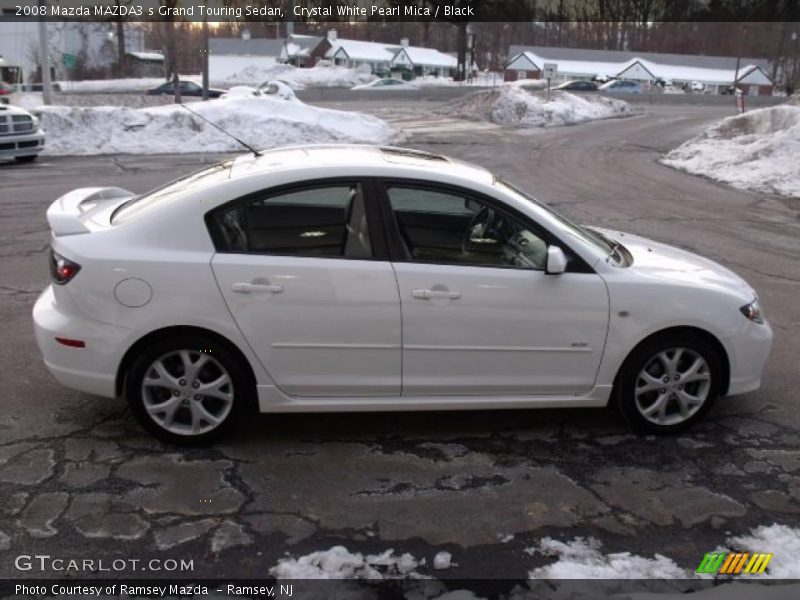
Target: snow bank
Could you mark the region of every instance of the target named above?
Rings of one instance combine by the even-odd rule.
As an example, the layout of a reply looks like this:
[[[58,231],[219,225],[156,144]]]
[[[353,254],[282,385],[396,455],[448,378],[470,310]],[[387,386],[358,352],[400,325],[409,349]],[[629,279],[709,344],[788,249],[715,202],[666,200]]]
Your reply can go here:
[[[244,151],[242,147],[232,139],[179,106],[168,105],[148,108],[101,107],[85,108],[57,106],[41,107],[35,111],[41,118],[47,137],[45,154],[53,155],[83,155],[123,153],[143,154]],[[235,97],[191,104],[191,109],[244,141],[258,148],[267,148],[290,144],[339,142],[384,143],[394,137],[395,131],[382,120],[365,114],[317,108],[298,101],[287,101],[275,96]]]
[[[685,570],[667,557],[657,554],[650,558],[633,555],[628,552],[605,554],[601,552],[602,544],[596,539],[577,538],[570,542],[564,542],[544,537],[537,546],[527,548],[526,552],[531,555],[540,554],[557,558],[556,562],[531,570],[528,576],[533,579],[692,579],[697,577],[694,570]],[[774,555],[765,574],[751,576],[756,579],[800,579],[800,562],[796,559],[800,552],[800,529],[777,524],[767,526],[759,526],[746,535],[728,537],[725,545],[714,550],[718,552],[768,552]],[[738,578],[751,578],[741,573]],[[697,556],[697,565],[703,557]]]
[[[507,85],[495,90],[476,92],[450,102],[437,112],[463,118],[488,120],[504,126],[527,128],[537,128],[570,125],[603,119],[631,116],[635,113],[629,104],[621,100],[593,94],[579,95],[562,92],[553,92],[549,103],[543,93],[530,93],[517,86]]]
[[[559,559],[551,564],[529,571],[529,578],[534,579],[660,579],[687,578],[688,573],[670,559],[658,554],[651,558],[636,556],[628,552],[615,553],[604,555],[600,550],[602,544],[594,539],[577,538],[570,542],[561,542],[545,537],[538,546],[525,550],[530,554],[540,553],[546,556],[555,556]]]
[[[774,555],[769,564],[767,573],[770,578],[785,579],[796,579],[800,578],[800,535],[800,528],[791,528],[784,525],[775,524],[768,526],[759,526],[748,535],[732,537],[727,540],[730,550],[756,552],[773,553]]]
[[[414,578],[422,577],[414,571],[423,562],[417,561],[413,556],[407,553],[396,557],[391,549],[377,555],[364,555],[360,553],[352,553],[342,546],[335,546],[326,551],[319,551],[297,558],[287,558],[279,560],[278,565],[270,569],[269,574],[279,579],[391,579]]]
[[[310,87],[344,87],[349,88],[358,84],[367,83],[376,79],[369,69],[352,69],[339,66],[320,66],[309,68],[298,68],[291,65],[278,64],[267,67],[251,64],[226,78],[222,84],[227,85],[242,84],[257,85],[269,80],[281,80],[295,89],[302,89]]]
[[[104,93],[112,92],[116,93],[131,92],[141,92],[162,85],[166,81],[164,77],[144,77],[142,78],[127,78],[77,81],[60,81],[58,82],[62,91],[66,92],[97,93],[101,92]],[[192,81],[199,84],[201,83],[201,75],[180,75],[181,81]]]
[[[666,165],[694,174],[703,175],[739,188],[796,197],[800,197],[800,112],[800,106],[782,105],[753,111],[724,119],[701,134],[668,153],[661,162]]]

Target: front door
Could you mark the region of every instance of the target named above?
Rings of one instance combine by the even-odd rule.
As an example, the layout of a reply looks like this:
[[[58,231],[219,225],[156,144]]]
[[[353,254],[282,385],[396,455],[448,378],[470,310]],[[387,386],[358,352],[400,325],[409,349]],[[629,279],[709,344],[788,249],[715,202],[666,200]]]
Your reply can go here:
[[[211,218],[216,246],[229,249],[215,254],[212,265],[220,290],[235,321],[271,378],[286,393],[297,396],[354,396],[399,395],[401,371],[401,323],[398,292],[394,273],[388,260],[375,260],[363,187],[359,182],[336,182],[252,197],[217,210]]]
[[[593,272],[568,272],[557,275],[545,274],[546,236],[537,226],[459,191],[417,187],[405,184],[386,184],[386,192],[407,260],[393,262],[398,282],[403,318],[403,394],[408,395],[553,395],[586,393],[592,388],[603,351],[607,329],[609,304],[605,283]]]

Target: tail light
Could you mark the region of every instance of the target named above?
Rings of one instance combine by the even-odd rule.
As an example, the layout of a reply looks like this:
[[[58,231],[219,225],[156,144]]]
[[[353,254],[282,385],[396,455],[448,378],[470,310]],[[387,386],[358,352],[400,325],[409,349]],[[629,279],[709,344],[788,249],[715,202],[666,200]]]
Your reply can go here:
[[[53,283],[60,285],[67,284],[81,269],[80,265],[63,257],[51,249],[50,254],[50,272]]]

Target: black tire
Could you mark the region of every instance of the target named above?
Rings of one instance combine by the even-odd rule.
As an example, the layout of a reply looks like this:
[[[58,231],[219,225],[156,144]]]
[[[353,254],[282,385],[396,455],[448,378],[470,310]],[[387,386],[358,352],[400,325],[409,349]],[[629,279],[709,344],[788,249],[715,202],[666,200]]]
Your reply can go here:
[[[720,394],[722,372],[721,359],[716,348],[702,337],[694,334],[666,334],[643,341],[629,356],[620,371],[615,385],[614,400],[617,409],[634,430],[644,433],[665,434],[674,434],[685,430],[701,419],[710,409]],[[646,417],[640,409],[636,396],[637,384],[640,374],[663,351],[668,353],[678,348],[690,351],[684,354],[682,360],[692,360],[691,352],[701,357],[706,362],[709,379],[705,400],[694,412],[680,422],[664,424],[654,422]],[[678,409],[677,397],[668,401],[668,407]],[[662,390],[656,390],[648,397],[657,396]],[[643,394],[642,404],[647,401],[648,394]],[[697,384],[686,384],[688,392],[690,385],[702,385],[698,381]],[[650,408],[648,404],[644,409]]]
[[[183,445],[204,445],[228,433],[254,405],[255,389],[250,377],[238,354],[230,345],[199,334],[183,334],[161,339],[146,347],[134,360],[125,376],[124,391],[129,405],[140,424],[149,432],[162,441]],[[162,417],[152,416],[146,405],[157,406],[162,402],[173,402],[168,386],[157,386],[154,391],[149,385],[145,393],[145,377],[152,381],[154,373],[152,366],[158,360],[164,359],[171,369],[167,374],[180,376],[182,363],[175,354],[183,350],[188,351],[191,363],[200,360],[201,354],[208,354],[213,360],[206,359],[205,365],[198,370],[198,378],[206,382],[227,373],[231,387],[220,388],[233,397],[227,412],[223,409],[215,411],[215,406],[229,403],[210,396],[191,395],[195,392],[186,378],[180,380],[185,381],[183,391],[173,395],[180,397],[181,406],[172,410],[172,427],[176,429],[185,424],[187,428],[194,424],[195,407],[191,404],[200,397],[199,402],[207,414],[214,416],[224,415],[218,424],[207,430],[178,432],[169,430],[155,419],[167,420],[166,410]],[[211,422],[206,420],[206,427],[211,426]]]
[[[35,161],[38,157],[38,155],[28,155],[26,156],[20,156],[16,157],[16,161],[22,163],[29,163]]]

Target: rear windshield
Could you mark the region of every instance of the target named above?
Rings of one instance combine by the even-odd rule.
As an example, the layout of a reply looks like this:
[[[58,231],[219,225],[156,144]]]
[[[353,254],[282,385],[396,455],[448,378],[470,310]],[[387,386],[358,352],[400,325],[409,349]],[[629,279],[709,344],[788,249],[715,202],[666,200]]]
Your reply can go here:
[[[134,219],[142,214],[169,202],[177,196],[190,190],[203,186],[211,185],[218,182],[229,179],[233,161],[227,160],[176,180],[152,191],[135,197],[123,204],[115,210],[111,218],[112,224],[119,224]]]

